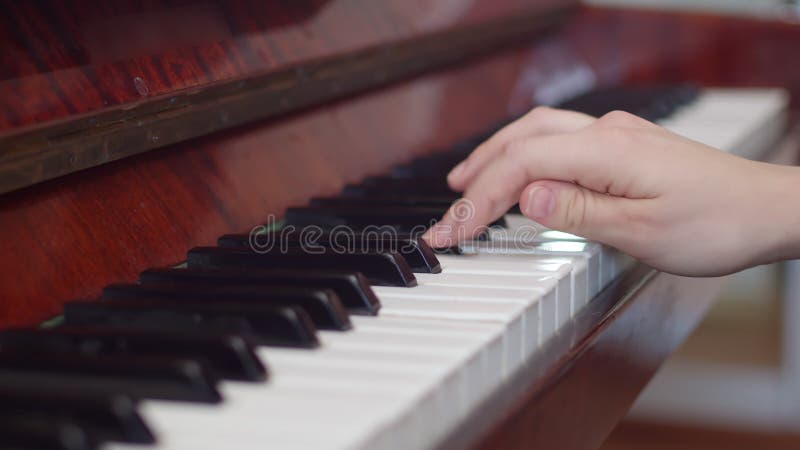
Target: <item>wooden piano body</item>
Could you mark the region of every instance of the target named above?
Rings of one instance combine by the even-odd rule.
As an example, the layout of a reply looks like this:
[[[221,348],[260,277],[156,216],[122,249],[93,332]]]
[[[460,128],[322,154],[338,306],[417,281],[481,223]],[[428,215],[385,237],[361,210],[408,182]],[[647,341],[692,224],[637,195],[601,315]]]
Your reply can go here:
[[[145,268],[180,263],[189,247],[211,244],[222,233],[245,230],[315,195],[336,193],[344,185],[413,157],[447,147],[539,102],[551,102],[594,87],[634,83],[688,82],[712,86],[783,86],[797,99],[800,94],[799,27],[787,22],[693,14],[584,7],[567,0],[333,1],[287,2],[153,2],[142,5],[71,0],[63,2],[0,2],[6,12],[0,18],[0,232],[0,326],[32,325],[56,314],[66,300],[94,297],[107,283],[132,280]],[[443,448],[597,448],[657,368],[702,317],[720,280],[682,279],[639,266],[613,284],[544,348],[526,371],[441,444]],[[793,148],[791,133],[778,147]]]

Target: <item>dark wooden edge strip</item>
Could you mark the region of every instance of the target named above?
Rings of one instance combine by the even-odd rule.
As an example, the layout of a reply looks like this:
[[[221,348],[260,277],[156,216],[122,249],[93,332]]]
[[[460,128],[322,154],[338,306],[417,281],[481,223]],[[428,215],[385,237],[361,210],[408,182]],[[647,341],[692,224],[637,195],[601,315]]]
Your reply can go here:
[[[0,194],[60,176],[231,127],[276,116],[347,96],[446,66],[547,31],[564,22],[576,5],[569,3],[544,11],[535,11],[478,24],[441,31],[417,38],[314,61],[276,71],[185,90],[164,96],[150,98],[135,106],[125,105],[59,122],[0,138]]]
[[[492,442],[486,440],[495,427],[508,424],[511,415],[536,401],[554,388],[581,357],[595,346],[607,328],[613,325],[634,302],[667,302],[681,291],[674,284],[686,280],[659,272],[642,264],[637,264],[617,279],[594,299],[559,333],[543,346],[532,359],[497,391],[488,398],[437,446],[438,450],[473,448],[478,444],[478,448],[495,448]],[[697,297],[697,310],[704,310],[711,303],[709,298],[705,303]],[[567,412],[570,407],[576,412],[580,405],[565,405],[565,411],[560,411],[552,416]],[[531,442],[519,442],[518,448],[537,448],[528,446]],[[669,321],[677,319],[673,317],[661,317],[657,320]],[[534,429],[541,430],[540,424],[530,424]],[[625,398],[619,402],[632,402],[634,398]],[[612,405],[608,405],[607,412],[611,414]],[[695,323],[685,324],[690,330]],[[537,441],[550,439],[537,436]],[[550,421],[564,418],[548,417]],[[630,383],[634,377],[622,381]],[[579,420],[577,413],[572,421]],[[623,411],[631,404],[625,403]],[[588,397],[587,402],[596,401]],[[581,427],[576,421],[574,427]],[[553,433],[559,432],[552,428]]]

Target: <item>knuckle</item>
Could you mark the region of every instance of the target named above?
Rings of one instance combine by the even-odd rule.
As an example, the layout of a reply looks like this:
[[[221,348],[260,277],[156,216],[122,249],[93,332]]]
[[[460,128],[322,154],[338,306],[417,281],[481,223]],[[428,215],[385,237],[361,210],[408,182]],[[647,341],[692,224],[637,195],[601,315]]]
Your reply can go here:
[[[564,228],[568,231],[579,232],[585,228],[589,220],[589,211],[592,209],[590,204],[594,198],[585,191],[581,189],[574,189],[569,194],[565,202],[564,219]]]
[[[624,111],[618,110],[614,110],[604,115],[598,119],[598,123],[609,126],[629,126],[638,124],[641,119],[634,115]]]
[[[526,141],[523,139],[515,139],[504,143],[501,152],[503,156],[512,156],[522,151],[526,146]]]
[[[526,119],[536,120],[544,116],[549,114],[553,109],[546,106],[537,106],[530,110],[526,115]]]

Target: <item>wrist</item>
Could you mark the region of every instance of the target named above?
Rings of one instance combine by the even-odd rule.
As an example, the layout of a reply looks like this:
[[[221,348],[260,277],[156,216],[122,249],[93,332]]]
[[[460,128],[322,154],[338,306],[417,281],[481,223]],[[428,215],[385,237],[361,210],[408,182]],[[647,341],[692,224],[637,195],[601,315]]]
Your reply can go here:
[[[759,263],[766,263],[789,259],[800,258],[800,167],[764,164],[760,164],[766,178],[765,184],[768,188],[761,198],[761,205],[756,208],[753,219],[761,222],[760,231],[753,237],[762,241],[765,246],[761,255],[757,257]]]

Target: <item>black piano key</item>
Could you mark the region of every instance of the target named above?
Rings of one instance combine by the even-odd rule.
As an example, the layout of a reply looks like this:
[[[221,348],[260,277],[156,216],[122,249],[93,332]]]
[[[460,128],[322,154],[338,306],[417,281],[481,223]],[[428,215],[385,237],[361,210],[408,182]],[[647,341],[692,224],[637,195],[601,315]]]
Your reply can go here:
[[[102,442],[111,441],[140,444],[155,443],[155,437],[136,410],[136,404],[131,398],[123,395],[97,395],[66,391],[57,391],[44,384],[28,390],[0,386],[0,423],[17,418],[25,418],[30,422],[52,423],[65,421],[76,424],[86,431],[94,442]]]
[[[356,186],[367,188],[372,187],[380,188],[380,190],[389,193],[421,193],[427,195],[444,195],[455,194],[447,182],[446,178],[434,177],[399,178],[390,175],[386,176],[377,176],[367,177],[361,180]]]
[[[223,378],[241,381],[264,381],[267,377],[267,371],[255,353],[251,344],[242,336],[227,334],[194,333],[161,331],[151,331],[114,327],[60,327],[48,330],[14,330],[0,331],[0,349],[28,349],[32,351],[52,351],[78,352],[90,356],[115,355],[155,355],[179,359],[201,360],[217,375]]]
[[[407,163],[394,167],[390,175],[394,178],[420,178],[445,180],[448,173],[459,163],[465,159],[480,145],[501,129],[519,117],[511,117],[490,127],[485,131],[458,143],[443,151],[438,151],[418,157]]]
[[[311,272],[296,270],[260,269],[152,269],[144,272],[140,275],[139,281],[144,284],[153,283],[187,283],[206,284],[298,286],[318,288],[327,288],[333,290],[350,313],[372,315],[376,315],[380,308],[380,303],[365,277],[356,271],[333,270],[315,270]]]
[[[0,449],[7,450],[94,450],[98,448],[98,444],[90,440],[85,431],[79,426],[68,421],[17,417],[0,420]]]
[[[470,147],[468,150],[464,148],[460,148],[454,151],[448,151],[425,156],[425,157],[418,158],[405,165],[395,167],[390,174],[395,178],[408,179],[414,178],[435,179],[446,179],[447,174],[458,164],[469,156],[470,152],[476,147]]]
[[[456,246],[436,248],[432,250],[437,254],[448,255],[462,255],[463,252],[460,246],[456,245]]]
[[[338,197],[312,198],[309,204],[310,206],[323,208],[328,207],[356,207],[367,208],[384,206],[393,207],[397,207],[448,208],[461,198],[457,195],[449,197],[442,196],[436,197],[429,197],[394,195],[376,195],[374,196],[350,197]],[[522,214],[517,203],[508,210],[507,214]],[[499,219],[491,224],[491,226],[505,226],[505,219]],[[484,234],[475,238],[483,241],[488,239],[488,234]]]
[[[402,164],[393,167],[390,172],[390,176],[397,178],[403,178],[405,179],[417,177],[433,178],[441,176],[444,171],[438,168],[433,169],[426,171],[415,171],[413,166],[410,164]]]
[[[443,196],[435,197],[403,196],[404,195],[381,195],[354,197],[343,197],[313,198],[310,203],[310,207],[317,207],[323,209],[327,207],[346,207],[371,208],[384,206],[389,207],[407,207],[438,208],[445,212],[455,202],[459,200],[460,196],[456,195],[448,198]],[[506,226],[505,218],[501,217],[489,225],[493,227],[502,227]],[[489,240],[489,236],[488,232],[484,232],[472,238],[478,240]],[[517,204],[507,212],[513,214],[521,214]],[[410,233],[400,233],[407,234],[410,238]]]
[[[310,317],[318,329],[347,330],[352,327],[346,310],[333,290],[310,287],[297,287],[254,285],[195,285],[183,283],[150,283],[148,284],[120,284],[110,285],[104,288],[102,298],[106,300],[136,300],[140,299],[184,301],[190,303],[202,302],[224,304],[231,301],[236,302],[280,306],[301,307]]]
[[[583,94],[562,103],[558,107],[582,112],[597,117],[601,116],[614,110],[626,111],[652,121],[667,117],[674,113],[676,109],[694,100],[699,92],[696,87],[689,85],[678,85],[676,86],[619,86],[600,89]]]
[[[700,87],[693,85],[682,85],[676,87],[673,93],[674,100],[678,106],[684,106],[696,100],[700,93]]]
[[[345,186],[341,193],[342,196],[358,196],[383,194],[384,195],[400,193],[422,195],[454,195],[457,193],[451,189],[442,178],[382,178],[378,179],[366,180],[359,184],[352,184]]]
[[[375,207],[375,206],[404,207],[419,207],[448,208],[462,196],[456,194],[448,195],[427,196],[408,194],[377,194],[368,196],[323,197],[317,197],[310,200],[309,205],[315,207],[348,206]]]
[[[428,228],[440,220],[448,211],[449,207],[363,207],[356,206],[295,207],[287,209],[285,217],[286,226],[291,225],[298,227],[316,226],[326,229],[331,229],[341,227],[348,227],[356,231],[376,229],[379,234],[382,227],[388,227],[404,234],[420,235]],[[505,226],[505,222],[502,217],[489,226]]]
[[[406,261],[413,272],[426,273],[441,273],[441,267],[433,251],[424,240],[409,236],[399,236],[393,233],[346,232],[340,233],[318,233],[308,234],[298,230],[293,232],[285,231],[276,231],[267,233],[251,235],[245,234],[231,234],[220,237],[217,244],[223,247],[251,247],[261,252],[279,252],[286,248],[313,248],[324,247],[343,252],[370,252],[393,251],[399,253]]]
[[[29,390],[41,385],[53,389],[106,395],[123,394],[139,399],[143,398],[211,403],[221,402],[221,397],[216,388],[216,378],[198,361],[126,355],[119,356],[88,357],[79,353],[55,352],[36,352],[0,349],[0,386]]]
[[[443,208],[391,207],[363,207],[355,206],[296,207],[288,208],[285,215],[285,224],[297,227],[317,226],[327,230],[337,227],[347,227],[353,230],[360,230],[381,227],[404,233],[421,234],[440,219],[447,209]]]
[[[416,159],[407,164],[398,166],[392,169],[391,176],[402,179],[422,178],[427,179],[446,179],[447,174],[459,163],[469,156],[469,152],[458,151],[458,152],[449,151],[447,152],[439,153]]]
[[[239,248],[207,247],[196,247],[187,253],[187,264],[189,268],[238,268],[297,269],[313,271],[317,269],[330,270],[328,269],[354,270],[362,273],[374,285],[397,286],[415,286],[417,281],[404,258],[395,252],[371,252],[343,253],[326,250],[313,254],[300,250],[289,249],[285,252],[260,254],[249,249]]]
[[[195,332],[202,331],[232,333],[242,335],[252,340],[256,345],[267,345],[306,348],[312,348],[318,345],[314,324],[302,308],[265,305],[242,304],[238,302],[229,302],[223,305],[202,303],[192,304],[182,301],[174,302],[141,300],[125,301],[120,300],[112,302],[71,302],[64,305],[64,321],[67,326],[113,326],[139,328],[149,330],[167,330],[175,332],[187,330]]]

